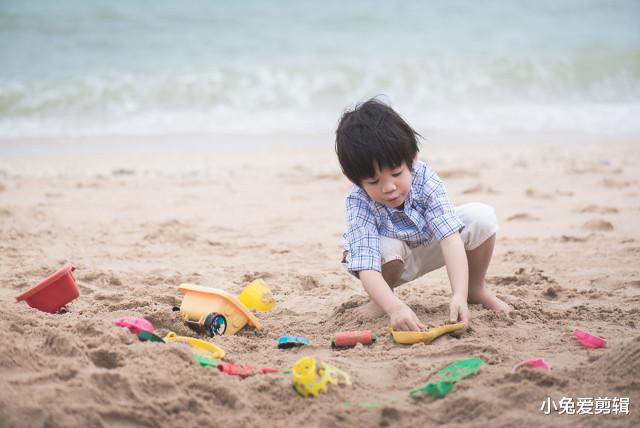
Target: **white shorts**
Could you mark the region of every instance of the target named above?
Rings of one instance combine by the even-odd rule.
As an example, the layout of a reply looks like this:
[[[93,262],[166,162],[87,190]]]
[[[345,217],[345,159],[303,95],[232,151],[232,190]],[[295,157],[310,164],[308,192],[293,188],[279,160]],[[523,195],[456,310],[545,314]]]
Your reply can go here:
[[[404,264],[404,269],[398,282],[394,286],[406,283],[422,276],[445,265],[444,257],[442,253],[439,241],[435,241],[432,245],[411,248],[403,241],[387,237],[380,236],[381,265],[396,260],[402,260]],[[460,234],[466,251],[474,250],[498,231],[498,225],[495,210],[491,206],[481,203],[468,203],[455,208],[457,214],[465,225]]]

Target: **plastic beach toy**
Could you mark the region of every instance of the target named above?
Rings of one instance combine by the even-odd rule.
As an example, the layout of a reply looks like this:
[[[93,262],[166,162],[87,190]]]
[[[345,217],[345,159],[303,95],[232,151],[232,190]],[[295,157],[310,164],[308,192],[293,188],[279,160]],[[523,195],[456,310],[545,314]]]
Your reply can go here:
[[[294,387],[299,394],[305,397],[312,396],[317,397],[319,392],[326,392],[329,383],[336,385],[340,384],[345,385],[352,385],[349,376],[341,370],[328,364],[321,362],[317,362],[315,358],[307,356],[298,360],[295,364],[292,371],[292,378]]]
[[[294,347],[299,347],[311,344],[310,340],[304,337],[298,336],[281,336],[278,340],[278,349],[288,349]]]
[[[25,301],[30,307],[38,309],[45,312],[55,313],[61,308],[73,300],[77,298],[80,294],[78,287],[72,273],[76,268],[68,264],[35,286],[16,297],[17,301]]]
[[[575,329],[574,334],[583,345],[590,348],[598,348],[606,346],[607,340],[591,334],[587,332],[580,329]]]
[[[186,323],[188,327],[195,331],[199,333],[204,333],[210,336],[223,335],[226,331],[227,325],[227,321],[225,316],[221,314],[215,313],[211,313],[206,315],[206,317],[202,318],[197,321],[187,320]]]
[[[202,355],[195,353],[193,355],[200,365],[204,367],[212,367],[216,368],[219,363],[217,359],[203,355]]]
[[[221,359],[225,357],[225,352],[223,349],[216,345],[200,339],[184,336],[179,336],[174,332],[169,332],[164,338],[164,342],[178,341],[186,343],[197,349],[206,353],[205,355],[209,356],[216,359]]]
[[[516,373],[520,368],[524,366],[528,366],[536,368],[543,368],[546,372],[550,372],[551,368],[549,364],[542,358],[536,358],[524,360],[515,365],[512,369],[512,373]]]
[[[450,392],[456,382],[477,372],[484,362],[481,358],[469,358],[454,363],[436,373],[433,381],[421,387],[415,388],[409,392],[410,396],[415,397],[423,393],[428,393],[435,397],[442,397]]]
[[[257,329],[261,329],[261,324],[242,302],[232,295],[222,290],[190,284],[180,284],[179,289],[185,296],[180,307],[180,314],[188,325],[200,325],[204,326],[208,316],[217,317],[217,330],[218,334],[233,335],[247,324],[251,325]]]
[[[226,374],[238,376],[244,378],[259,373],[264,374],[273,373],[277,373],[280,371],[278,369],[265,367],[261,368],[256,368],[255,366],[247,364],[243,366],[229,363],[219,363],[217,366],[218,370]]]
[[[134,317],[122,317],[115,320],[115,325],[121,327],[129,329],[131,333],[136,334],[142,331],[154,332],[155,330],[152,324],[148,321],[146,319]]]
[[[331,342],[332,347],[346,347],[355,345],[358,343],[367,344],[371,344],[377,340],[376,334],[368,330],[364,330],[360,331],[350,331],[340,332],[336,333]]]
[[[233,375],[238,376],[244,379],[245,378],[254,374],[255,374],[256,368],[251,365],[246,365],[242,366],[229,363],[219,363],[217,367],[219,371],[220,371],[229,375]]]
[[[465,327],[464,323],[456,323],[454,324],[446,324],[431,329],[425,332],[413,331],[397,331],[391,328],[390,329],[395,342],[401,344],[413,344],[421,342],[428,344],[437,338],[445,334],[457,331],[462,329]]]
[[[145,342],[143,341],[159,342],[164,343],[165,341],[160,337],[156,335],[155,334],[145,330],[142,330],[138,332],[138,336],[139,340]]]
[[[275,304],[275,300],[271,292],[263,279],[259,278],[247,285],[239,295],[239,299],[244,305],[250,309],[256,309],[260,311],[270,311]]]

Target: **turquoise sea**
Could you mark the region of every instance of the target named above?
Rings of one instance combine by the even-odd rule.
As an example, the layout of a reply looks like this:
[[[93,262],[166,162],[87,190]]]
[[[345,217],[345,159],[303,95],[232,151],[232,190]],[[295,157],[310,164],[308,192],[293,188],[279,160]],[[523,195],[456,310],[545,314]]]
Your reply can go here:
[[[0,0],[0,137],[106,135],[219,132],[241,134],[332,131],[342,110],[358,101],[382,93],[417,129],[483,132],[520,131],[575,131],[595,133],[637,133],[640,129],[640,6],[639,0],[435,1],[233,1],[81,0]]]

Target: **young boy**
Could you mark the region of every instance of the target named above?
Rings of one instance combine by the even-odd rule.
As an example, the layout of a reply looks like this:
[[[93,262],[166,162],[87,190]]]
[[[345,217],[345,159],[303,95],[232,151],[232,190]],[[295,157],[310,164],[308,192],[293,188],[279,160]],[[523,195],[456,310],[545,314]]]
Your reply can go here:
[[[455,208],[450,203],[442,181],[428,165],[418,159],[418,134],[390,107],[374,98],[343,114],[336,132],[336,151],[343,173],[354,185],[346,199],[348,229],[344,235],[345,251],[343,260],[349,272],[359,278],[372,301],[356,309],[362,316],[371,317],[387,313],[394,329],[418,331],[425,327],[410,308],[393,293],[394,288],[446,265],[452,292],[449,317],[451,321],[459,321],[469,325],[469,312],[467,303],[481,303],[485,308],[508,311],[510,307],[486,289],[484,279],[493,252],[497,222],[493,208],[479,203],[468,204]]]

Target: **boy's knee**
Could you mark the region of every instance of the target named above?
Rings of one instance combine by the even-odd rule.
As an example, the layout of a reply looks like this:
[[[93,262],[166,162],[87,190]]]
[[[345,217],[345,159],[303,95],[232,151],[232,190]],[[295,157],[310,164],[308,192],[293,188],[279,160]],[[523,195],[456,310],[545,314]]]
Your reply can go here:
[[[465,246],[467,250],[472,250],[476,248],[497,232],[498,228],[498,223],[496,214],[494,208],[489,205],[482,203],[470,203],[460,207],[460,215],[461,219],[465,224],[465,229],[462,234],[467,234],[465,241]]]
[[[494,209],[492,206],[482,203],[475,203],[473,208],[476,213],[476,220],[478,227],[480,231],[491,231],[495,232],[494,228],[497,228],[498,223],[496,214]]]
[[[381,264],[384,265],[390,262],[395,261],[399,261],[403,263],[406,259],[407,255],[407,250],[406,245],[403,241],[391,238],[385,237],[380,237],[380,244]]]

